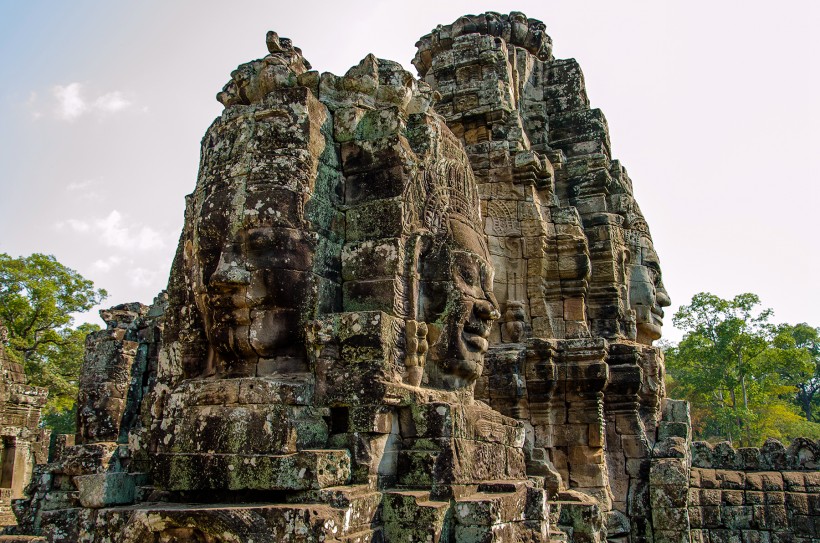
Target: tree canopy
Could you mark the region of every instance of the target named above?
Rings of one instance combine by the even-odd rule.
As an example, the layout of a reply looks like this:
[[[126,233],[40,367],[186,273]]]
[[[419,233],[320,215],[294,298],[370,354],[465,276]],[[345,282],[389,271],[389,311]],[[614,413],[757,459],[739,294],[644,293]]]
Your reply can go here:
[[[9,331],[7,354],[23,365],[30,384],[47,387],[49,391],[49,399],[44,412],[46,420],[63,417],[74,408],[77,396],[77,384],[83,358],[85,338],[88,333],[99,329],[97,325],[83,324],[75,328],[73,314],[87,311],[108,296],[104,289],[95,289],[93,283],[75,271],[61,264],[52,255],[34,254],[27,257],[13,258],[3,252],[0,256],[0,319]]]
[[[673,319],[674,325],[686,333],[678,345],[667,348],[668,387],[671,395],[689,400],[692,406],[694,429],[700,438],[726,439],[742,446],[758,445],[768,437],[789,440],[800,435],[820,438],[820,425],[814,422],[815,407],[820,386],[818,330],[805,324],[791,325],[770,323],[772,309],[762,308],[759,296],[751,293],[740,294],[728,301],[709,293],[699,293],[694,296],[690,304],[680,307]]]
[[[820,329],[812,327],[805,323],[794,325],[783,324],[775,327],[773,343],[782,357],[789,359],[779,364],[782,375],[789,382],[794,382],[797,389],[795,399],[806,420],[820,423]]]

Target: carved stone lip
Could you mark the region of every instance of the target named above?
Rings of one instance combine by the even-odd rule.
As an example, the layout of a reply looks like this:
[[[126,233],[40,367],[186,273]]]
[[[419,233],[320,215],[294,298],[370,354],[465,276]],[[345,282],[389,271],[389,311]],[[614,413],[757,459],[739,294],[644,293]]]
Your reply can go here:
[[[478,334],[470,332],[465,329],[462,333],[462,337],[466,344],[474,350],[478,351],[480,353],[485,353],[489,347],[489,341],[486,339],[489,334],[489,328],[486,333]]]
[[[244,307],[216,307],[210,309],[210,314],[214,321],[234,325],[250,325],[251,323],[250,315],[248,309]]]
[[[206,304],[214,308],[215,312],[230,313],[236,310],[244,310],[252,307],[252,305],[245,294],[241,292],[206,292],[207,299]]]
[[[489,343],[488,339],[492,328],[493,321],[485,321],[474,314],[463,323],[461,336],[467,347],[472,351],[476,351],[480,354],[486,353],[489,347]]]
[[[464,333],[467,334],[479,336],[483,338],[489,338],[491,330],[494,321],[486,321],[473,316],[465,321],[463,327]]]

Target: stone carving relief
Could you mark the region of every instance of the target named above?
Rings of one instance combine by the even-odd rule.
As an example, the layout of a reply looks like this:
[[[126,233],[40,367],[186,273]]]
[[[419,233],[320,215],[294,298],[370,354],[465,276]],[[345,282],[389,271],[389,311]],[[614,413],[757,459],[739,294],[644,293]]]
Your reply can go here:
[[[316,283],[312,270],[317,242],[316,235],[304,226],[302,195],[294,191],[295,209],[289,209],[289,202],[281,197],[282,188],[273,184],[244,182],[209,193],[200,204],[200,213],[194,220],[194,238],[186,247],[186,265],[190,271],[197,308],[201,313],[210,348],[202,375],[233,377],[256,375],[260,362],[269,362],[271,371],[306,371],[306,354],[298,339],[305,321],[301,311],[316,304]]]
[[[662,308],[670,306],[671,302],[663,284],[660,262],[652,241],[647,224],[634,200],[630,205],[626,217],[625,237],[629,248],[628,272],[629,298],[629,306],[635,312],[636,334],[636,341],[648,345],[661,337],[664,313]]]
[[[513,343],[520,343],[525,337],[525,322],[526,316],[523,302],[516,300],[507,300],[506,308],[503,338],[508,342]]]
[[[40,426],[40,415],[48,395],[48,389],[27,384],[27,377],[22,365],[14,360],[6,350],[9,331],[0,319],[0,420],[2,424],[0,431],[0,459],[2,467],[0,471],[0,525],[14,524],[14,516],[12,512],[13,501],[26,497],[24,491],[32,477],[36,478],[36,464],[42,464],[47,461],[51,430]]]
[[[471,169],[462,152],[456,148],[456,156],[435,162],[405,196],[408,207],[414,207],[419,222],[408,221],[412,279],[409,283],[412,322],[422,323],[427,332],[427,360],[425,384],[434,388],[455,389],[472,385],[481,374],[483,355],[486,351],[493,321],[499,318],[498,304],[493,294],[493,271],[481,226],[480,207]]]
[[[637,342],[651,345],[653,341],[660,338],[664,315],[663,308],[670,305],[671,301],[663,285],[658,257],[653,247],[651,239],[646,236],[642,236],[636,248],[640,255],[630,266],[629,281],[629,292],[630,306],[635,312],[637,335]]]
[[[606,120],[589,106],[578,64],[554,58],[544,24],[519,13],[490,13],[463,17],[420,38],[415,62],[421,81],[394,62],[368,56],[342,76],[314,71],[290,40],[268,32],[266,57],[240,65],[217,97],[225,109],[204,135],[197,185],[186,199],[184,227],[170,277],[161,344],[136,334],[127,349],[154,353],[144,367],[120,360],[134,375],[128,388],[119,370],[105,380],[90,368],[85,404],[103,406],[107,419],[83,418],[85,447],[66,448],[36,492],[66,500],[77,491],[81,507],[31,508],[29,527],[48,519],[60,530],[36,528],[51,541],[208,541],[293,540],[338,542],[417,541],[548,541],[565,539],[641,543],[652,540],[646,474],[663,404],[663,357],[651,344],[660,336],[662,309],[669,301],[661,281],[659,262],[624,169],[611,157]],[[121,401],[105,405],[93,383],[114,379]]]

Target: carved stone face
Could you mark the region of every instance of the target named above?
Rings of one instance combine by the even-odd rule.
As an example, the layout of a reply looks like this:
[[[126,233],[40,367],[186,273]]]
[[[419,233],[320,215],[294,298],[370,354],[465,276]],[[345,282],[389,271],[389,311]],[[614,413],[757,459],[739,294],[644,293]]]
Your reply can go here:
[[[637,342],[649,345],[655,340],[660,338],[664,313],[662,308],[670,305],[671,301],[663,285],[659,260],[651,242],[648,238],[642,237],[640,247],[640,263],[633,264],[630,269],[629,290],[630,307],[636,312]]]
[[[203,317],[206,333],[211,349],[209,365],[205,373],[215,373],[222,376],[240,376],[264,373],[302,371],[305,359],[304,342],[300,340],[304,312],[315,298],[315,283],[311,270],[316,243],[314,235],[306,230],[282,226],[275,211],[261,215],[254,207],[236,203],[236,193],[226,190],[208,196],[196,220],[193,245],[189,256],[196,304]],[[274,195],[268,200],[275,202]]]
[[[419,319],[428,323],[430,345],[427,357],[427,371],[430,386],[449,389],[463,388],[472,384],[481,374],[483,367],[483,357],[488,348],[488,340],[493,321],[499,318],[499,306],[492,292],[493,271],[479,234],[472,227],[457,219],[449,219],[449,231],[445,239],[434,241],[428,249],[421,254],[420,276]]]

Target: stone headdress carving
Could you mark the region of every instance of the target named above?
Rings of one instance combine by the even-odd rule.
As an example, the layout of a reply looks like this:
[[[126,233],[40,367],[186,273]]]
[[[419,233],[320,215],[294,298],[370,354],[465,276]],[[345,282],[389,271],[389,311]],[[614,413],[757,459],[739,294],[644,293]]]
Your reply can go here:
[[[406,186],[404,192],[405,212],[403,218],[403,233],[407,240],[405,247],[405,270],[400,284],[402,292],[396,298],[395,314],[406,319],[416,319],[418,280],[417,272],[422,249],[421,237],[427,236],[434,238],[444,238],[449,234],[451,218],[475,229],[483,254],[489,254],[481,227],[482,223],[480,201],[473,172],[467,158],[454,141],[448,141],[446,133],[442,133],[443,140],[439,142],[438,159],[420,165],[411,183]]]
[[[407,204],[403,225],[406,236],[420,230],[428,232],[433,235],[445,235],[449,229],[448,221],[451,217],[475,228],[477,232],[481,232],[481,221],[480,202],[472,170],[465,157],[456,155],[456,157],[442,157],[418,172],[415,181],[406,187],[404,197]]]

